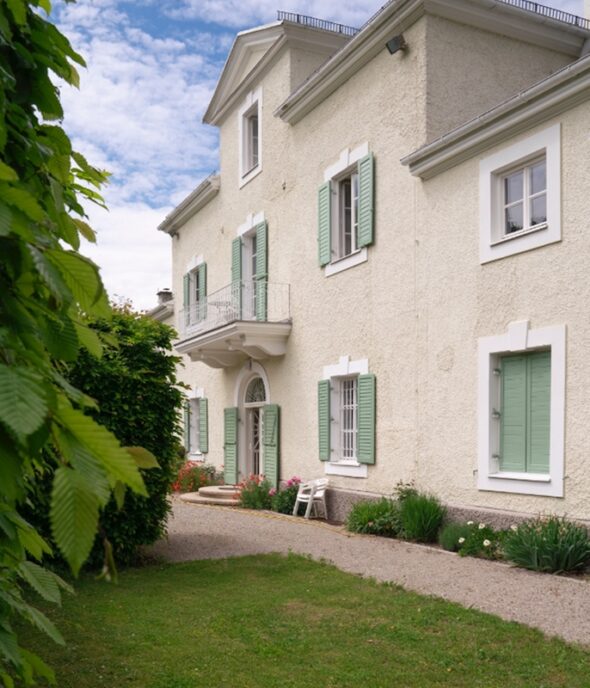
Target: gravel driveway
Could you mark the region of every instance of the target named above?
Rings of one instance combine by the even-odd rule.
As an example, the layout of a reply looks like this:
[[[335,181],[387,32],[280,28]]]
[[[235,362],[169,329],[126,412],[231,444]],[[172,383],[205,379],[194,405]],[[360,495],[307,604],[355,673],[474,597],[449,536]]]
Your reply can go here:
[[[272,513],[188,504],[174,498],[168,538],[157,543],[151,550],[154,554],[173,561],[221,558],[271,552],[293,552],[327,560],[344,571],[398,584],[419,593],[441,597],[454,602],[537,628],[550,635],[559,636],[568,641],[590,645],[590,581],[533,573],[501,563],[471,558],[461,558],[445,551],[383,538],[350,534],[340,527]]]

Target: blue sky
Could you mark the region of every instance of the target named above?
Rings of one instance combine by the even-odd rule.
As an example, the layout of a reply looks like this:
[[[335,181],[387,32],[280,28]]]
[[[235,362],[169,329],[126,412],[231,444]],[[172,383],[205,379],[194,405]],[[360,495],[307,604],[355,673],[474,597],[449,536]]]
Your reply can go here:
[[[94,164],[112,171],[111,182],[104,192],[110,212],[89,208],[92,224],[98,232],[98,245],[85,247],[83,251],[100,265],[109,294],[131,299],[138,310],[155,306],[157,289],[171,286],[171,250],[169,237],[156,230],[159,223],[206,175],[217,168],[217,137],[215,129],[200,123],[236,32],[275,20],[277,9],[293,11],[360,27],[386,0],[191,0],[80,0],[74,5],[56,1],[52,18],[88,62],[88,69],[82,71],[80,91],[63,86],[62,98],[66,115],[64,124],[76,147]],[[544,3],[577,14],[583,14],[583,0],[548,0]]]

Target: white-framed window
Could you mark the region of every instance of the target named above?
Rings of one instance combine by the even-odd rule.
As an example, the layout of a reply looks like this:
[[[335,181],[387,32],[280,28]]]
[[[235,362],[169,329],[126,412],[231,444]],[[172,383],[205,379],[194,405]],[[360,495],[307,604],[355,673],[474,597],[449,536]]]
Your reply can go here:
[[[184,327],[190,327],[196,325],[206,319],[207,315],[207,266],[201,256],[199,256],[191,261],[183,278],[183,301]]]
[[[557,124],[482,159],[480,163],[480,262],[485,263],[553,243],[561,240],[560,161],[560,125]]]
[[[243,186],[260,172],[262,168],[262,124],[261,120],[262,108],[262,90],[260,88],[249,93],[238,112],[239,136],[239,185]]]
[[[528,320],[510,323],[506,334],[481,338],[478,347],[478,488],[484,490],[562,497],[564,476],[565,372],[565,349],[566,331],[564,325],[530,329]]]
[[[324,170],[324,181],[318,191],[318,234],[319,262],[324,268],[326,276],[330,276],[366,261],[368,257],[367,247],[373,243],[374,209],[374,162],[367,143],[352,150],[346,149],[342,151],[337,161]]]
[[[348,356],[340,357],[338,364],[323,367],[323,377],[318,384],[319,438],[320,459],[325,462],[325,473],[329,475],[338,475],[350,477],[368,477],[368,465],[375,463],[375,399],[375,376],[368,373],[368,359],[351,360]]]

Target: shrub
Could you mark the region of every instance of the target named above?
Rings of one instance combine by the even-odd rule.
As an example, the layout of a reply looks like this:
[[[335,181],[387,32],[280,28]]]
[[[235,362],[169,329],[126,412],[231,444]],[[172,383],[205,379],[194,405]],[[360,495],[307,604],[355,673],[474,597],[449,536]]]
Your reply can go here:
[[[292,477],[280,491],[270,490],[272,501],[272,509],[279,513],[288,514],[292,514],[295,504],[301,479],[297,477]]]
[[[175,479],[171,486],[172,491],[184,493],[187,492],[195,492],[201,487],[212,485],[219,485],[223,484],[223,473],[217,471],[216,467],[210,464],[187,461],[181,466]]]
[[[580,572],[590,564],[590,537],[585,527],[555,516],[546,518],[538,518],[512,527],[505,537],[504,550],[506,558],[519,566],[536,571],[553,573]]]
[[[395,499],[400,502],[404,501],[407,497],[414,496],[418,495],[419,493],[415,486],[413,480],[406,483],[400,480],[396,483],[394,490],[394,495]]]
[[[442,525],[446,511],[444,507],[436,497],[423,493],[413,492],[406,495],[399,503],[399,507],[402,536],[406,539],[418,542],[436,542],[439,529]]]
[[[471,532],[471,528],[467,524],[459,523],[449,523],[444,526],[440,532],[438,541],[442,548],[448,551],[457,552],[465,541]]]
[[[467,535],[463,536],[464,541],[460,542],[459,553],[460,556],[471,556],[490,559],[497,559],[502,557],[502,543],[504,535],[504,531],[495,531],[490,527],[483,523],[476,523],[472,521],[468,521],[466,527],[468,530]]]
[[[352,508],[348,515],[346,526],[349,531],[359,533],[379,535],[389,537],[396,537],[399,533],[400,528],[399,515],[399,507],[397,502],[388,498],[383,498],[377,501],[358,501]]]
[[[238,485],[240,506],[249,509],[271,509],[272,505],[271,483],[262,475],[256,475],[252,474]]]

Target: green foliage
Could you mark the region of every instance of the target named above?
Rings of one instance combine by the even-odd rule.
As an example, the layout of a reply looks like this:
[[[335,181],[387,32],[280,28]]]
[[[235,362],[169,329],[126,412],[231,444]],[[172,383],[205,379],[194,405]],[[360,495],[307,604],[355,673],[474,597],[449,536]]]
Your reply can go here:
[[[175,479],[171,485],[172,490],[183,493],[192,492],[196,492],[201,487],[212,485],[222,485],[224,481],[223,478],[223,472],[218,471],[214,465],[203,463],[198,463],[191,461],[186,461],[180,468]]]
[[[556,516],[544,517],[525,522],[507,532],[504,543],[504,551],[506,558],[519,566],[536,571],[552,573],[581,572],[590,564],[590,538],[586,527]]]
[[[294,509],[301,479],[297,477],[290,478],[283,487],[277,491],[273,489],[270,490],[272,501],[271,507],[273,511],[285,514],[292,514]],[[300,504],[300,510],[303,508]]]
[[[38,657],[20,647],[13,623],[20,616],[58,640],[59,636],[48,620],[22,597],[23,586],[42,589],[56,600],[55,587],[36,570],[22,565],[34,558],[38,561],[50,548],[20,514],[29,492],[47,475],[48,464],[57,476],[50,503],[51,525],[55,544],[76,575],[94,540],[100,509],[107,503],[111,487],[117,485],[120,494],[127,485],[139,495],[147,492],[133,457],[120,447],[111,433],[84,414],[93,403],[64,378],[67,365],[76,360],[82,345],[99,355],[102,341],[88,326],[88,318],[110,319],[108,300],[95,264],[78,253],[81,235],[93,241],[93,233],[84,220],[84,200],[103,204],[98,191],[108,176],[88,163],[83,156],[72,150],[71,141],[56,121],[63,117],[58,90],[51,77],[78,86],[79,78],[74,64],[84,65],[83,59],[73,51],[67,39],[44,16],[51,8],[49,0],[8,0],[0,3],[0,596],[0,681],[10,687],[14,677],[31,686],[38,677],[51,678],[51,671]]]
[[[357,502],[354,504],[348,515],[346,525],[348,530],[352,532],[379,535],[389,537],[397,537],[400,532],[400,510],[398,502],[385,498],[378,500],[365,500]]]
[[[448,551],[458,552],[462,545],[470,534],[472,529],[467,524],[459,523],[448,523],[440,530],[438,541],[442,548]]]
[[[100,321],[95,325],[107,339],[100,359],[84,349],[67,374],[69,382],[98,402],[98,407],[89,410],[87,415],[71,410],[73,429],[81,427],[98,428],[93,418],[112,432],[107,444],[112,465],[111,475],[120,482],[127,479],[126,472],[138,465],[142,470],[147,495],[128,493],[121,509],[113,497],[100,512],[100,528],[110,542],[115,560],[128,564],[135,559],[138,547],[152,543],[163,535],[170,506],[167,498],[169,487],[175,472],[179,430],[179,412],[183,396],[177,385],[175,366],[178,359],[170,355],[173,330],[162,324],[125,307],[115,309],[110,322]],[[79,473],[64,467],[47,471],[43,480],[38,482],[27,516],[43,535],[49,537],[47,517],[48,491],[51,484],[56,495],[51,508],[70,512],[59,522],[83,524],[88,519],[95,520],[99,502],[80,498],[81,491],[75,490],[76,480],[100,481],[100,476],[92,474],[92,465],[87,467],[82,456],[73,460],[79,468]],[[104,547],[101,537],[90,543],[77,543],[77,529],[64,540],[80,565],[90,556],[89,564],[96,567],[104,561]],[[128,448],[121,450],[116,440]],[[103,486],[108,496],[108,483]],[[107,441],[99,437],[94,442]],[[52,535],[59,535],[53,528]]]
[[[446,511],[444,507],[437,498],[431,495],[416,492],[412,492],[399,501],[400,509],[399,515],[401,526],[401,534],[406,539],[425,543],[437,541],[438,532],[443,523]]]
[[[460,537],[459,542],[460,547],[458,551],[460,556],[471,556],[490,559],[498,559],[502,557],[502,544],[504,535],[504,531],[497,531],[483,523],[476,523],[472,521],[466,522],[467,534]]]
[[[270,482],[261,475],[251,475],[239,484],[239,498],[240,506],[247,509],[268,510],[272,509],[272,497],[271,492],[272,486]]]

